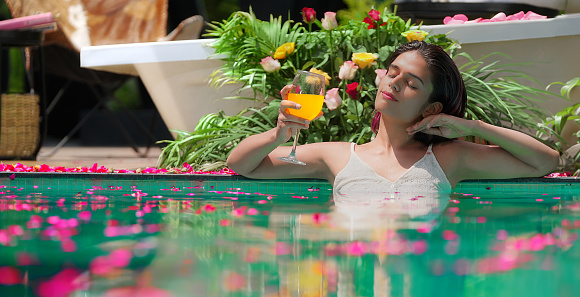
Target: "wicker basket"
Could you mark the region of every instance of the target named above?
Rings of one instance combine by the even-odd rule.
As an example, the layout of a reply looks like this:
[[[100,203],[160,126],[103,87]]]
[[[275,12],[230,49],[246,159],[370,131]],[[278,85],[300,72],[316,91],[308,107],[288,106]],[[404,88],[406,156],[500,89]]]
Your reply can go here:
[[[39,96],[35,94],[1,94],[0,117],[0,158],[5,159],[36,159],[36,155],[40,137],[39,128],[40,117],[39,108]]]

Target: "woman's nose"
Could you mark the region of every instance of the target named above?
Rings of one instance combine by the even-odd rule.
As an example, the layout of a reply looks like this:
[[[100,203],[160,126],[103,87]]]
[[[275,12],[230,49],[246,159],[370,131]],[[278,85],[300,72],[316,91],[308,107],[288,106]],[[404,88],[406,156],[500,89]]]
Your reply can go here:
[[[400,91],[400,88],[398,83],[399,79],[399,76],[395,76],[397,77],[392,78],[390,82],[389,83],[389,87],[390,87],[392,91],[396,92]]]

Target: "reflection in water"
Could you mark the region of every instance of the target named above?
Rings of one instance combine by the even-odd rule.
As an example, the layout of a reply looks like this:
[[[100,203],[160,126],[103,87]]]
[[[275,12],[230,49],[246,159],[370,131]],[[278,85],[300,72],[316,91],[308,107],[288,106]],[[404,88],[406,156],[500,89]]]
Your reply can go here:
[[[206,189],[202,183],[199,187],[162,189],[155,193],[144,193],[136,187],[129,189],[113,186],[57,192],[36,186],[28,188],[0,186],[0,296],[326,296],[541,296],[575,296],[580,289],[580,249],[577,244],[580,225],[580,201],[573,195],[529,195],[504,193],[477,197],[464,192],[451,195],[435,194],[333,195],[330,189],[312,189],[297,193],[248,193],[241,189]]]

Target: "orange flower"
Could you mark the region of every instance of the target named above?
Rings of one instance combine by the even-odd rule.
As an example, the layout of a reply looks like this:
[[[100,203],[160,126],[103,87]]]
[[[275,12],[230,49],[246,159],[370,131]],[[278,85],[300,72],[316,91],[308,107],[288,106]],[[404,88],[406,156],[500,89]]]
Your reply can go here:
[[[293,42],[289,43],[285,43],[278,47],[275,53],[274,54],[274,58],[278,60],[285,59],[287,55],[289,55],[293,53],[295,49],[295,43]]]

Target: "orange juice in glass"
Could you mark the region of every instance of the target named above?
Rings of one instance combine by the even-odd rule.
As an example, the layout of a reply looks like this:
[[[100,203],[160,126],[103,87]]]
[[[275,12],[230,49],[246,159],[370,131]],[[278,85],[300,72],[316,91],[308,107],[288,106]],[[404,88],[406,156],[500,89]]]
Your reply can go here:
[[[291,101],[295,102],[301,105],[301,109],[287,109],[288,113],[299,117],[311,121],[319,114],[322,108],[324,100],[324,95],[305,94],[301,94],[289,93],[287,99]]]
[[[325,87],[325,77],[319,74],[305,71],[298,71],[293,80],[293,88],[288,95],[287,99],[301,105],[301,109],[286,109],[287,114],[288,113],[310,121],[314,119],[320,112],[324,101]],[[302,165],[306,165],[305,163],[298,160],[295,155],[298,136],[300,129],[297,129],[294,139],[292,150],[289,156],[285,157],[279,157],[280,160],[294,164]]]

